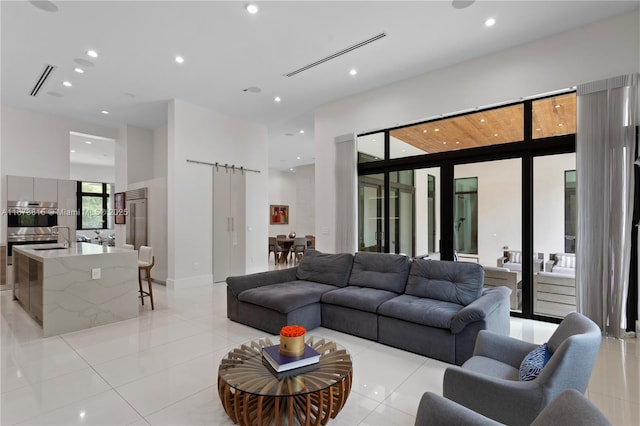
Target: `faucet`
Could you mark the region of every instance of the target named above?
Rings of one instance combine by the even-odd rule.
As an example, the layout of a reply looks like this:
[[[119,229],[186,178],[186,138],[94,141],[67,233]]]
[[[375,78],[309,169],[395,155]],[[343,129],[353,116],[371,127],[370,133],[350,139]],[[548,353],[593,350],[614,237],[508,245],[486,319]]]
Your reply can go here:
[[[63,247],[71,247],[70,232],[70,228],[67,226],[52,226],[52,231],[54,235],[60,235],[59,231],[58,230],[62,228],[63,229],[67,229],[67,236],[66,238],[63,234],[62,236],[65,241],[63,245],[65,246]]]

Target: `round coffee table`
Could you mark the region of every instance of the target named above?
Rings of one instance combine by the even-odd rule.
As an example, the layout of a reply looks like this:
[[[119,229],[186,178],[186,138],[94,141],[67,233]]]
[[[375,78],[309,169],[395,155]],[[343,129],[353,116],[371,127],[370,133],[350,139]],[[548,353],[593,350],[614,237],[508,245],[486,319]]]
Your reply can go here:
[[[306,339],[306,343],[320,353],[320,359],[315,369],[297,374],[293,373],[284,374],[278,378],[262,361],[262,347],[278,344],[277,339],[264,338],[246,343],[228,353],[221,361],[218,372],[218,390],[220,398],[226,412],[233,421],[242,425],[297,424],[325,425],[330,418],[335,418],[344,405],[350,392],[352,381],[352,360],[346,349],[329,340],[310,336]]]

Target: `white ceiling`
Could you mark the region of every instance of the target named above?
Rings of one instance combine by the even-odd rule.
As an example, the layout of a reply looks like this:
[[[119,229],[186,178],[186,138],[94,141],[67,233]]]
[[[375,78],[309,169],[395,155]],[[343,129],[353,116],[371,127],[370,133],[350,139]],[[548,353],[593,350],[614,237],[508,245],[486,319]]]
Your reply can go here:
[[[47,12],[26,1],[1,1],[1,96],[3,105],[76,118],[112,127],[129,124],[153,129],[167,122],[167,101],[175,97],[225,113],[265,124],[269,128],[270,166],[283,170],[314,161],[313,111],[317,106],[340,98],[560,32],[637,8],[639,1],[478,1],[465,9],[455,9],[450,1],[259,1],[260,13],[249,16],[244,7],[247,1],[56,1],[57,12]],[[289,78],[282,75],[384,31],[387,37]],[[46,63],[57,67],[37,97],[28,95]],[[76,58],[94,63],[81,75],[75,72]],[[495,26],[487,29],[483,23],[489,16],[498,20]],[[100,55],[95,59],[85,56],[88,49],[95,49]],[[260,94],[242,91],[250,86],[260,87]],[[184,64],[175,64],[175,55],[184,56]],[[70,89],[61,85],[64,79],[74,83]],[[355,77],[347,73],[352,68],[359,70]],[[274,95],[283,98],[279,104],[273,101]],[[109,115],[100,114],[102,109],[110,111]]]

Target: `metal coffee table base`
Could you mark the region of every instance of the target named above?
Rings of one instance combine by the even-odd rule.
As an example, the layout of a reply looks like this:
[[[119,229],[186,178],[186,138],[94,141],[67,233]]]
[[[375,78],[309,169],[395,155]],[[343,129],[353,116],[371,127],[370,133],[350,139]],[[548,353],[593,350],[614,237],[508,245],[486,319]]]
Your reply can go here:
[[[352,381],[352,371],[343,380],[325,389],[300,395],[274,397],[276,396],[261,396],[239,391],[229,386],[222,380],[218,379],[218,390],[221,401],[226,412],[233,421],[241,425],[268,425],[272,424],[279,425],[285,424],[316,425],[326,425],[330,418],[335,418],[343,407],[350,392]]]

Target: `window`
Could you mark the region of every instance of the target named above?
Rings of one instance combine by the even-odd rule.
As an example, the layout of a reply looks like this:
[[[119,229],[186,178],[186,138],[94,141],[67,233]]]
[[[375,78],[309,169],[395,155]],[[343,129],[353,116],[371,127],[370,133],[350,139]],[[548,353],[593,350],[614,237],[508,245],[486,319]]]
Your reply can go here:
[[[565,192],[564,196],[565,206],[565,253],[576,253],[577,219],[577,208],[576,185],[576,170],[565,171]]]
[[[78,230],[95,229],[108,229],[108,217],[107,213],[110,207],[111,202],[110,197],[111,189],[111,185],[105,183],[83,182],[78,181],[77,190],[77,204],[80,210],[77,226]]]
[[[469,178],[456,178],[454,186],[455,190],[454,219],[455,250],[460,254],[478,254],[478,177],[471,177]]]

